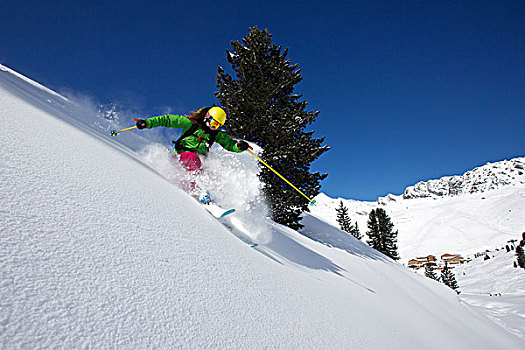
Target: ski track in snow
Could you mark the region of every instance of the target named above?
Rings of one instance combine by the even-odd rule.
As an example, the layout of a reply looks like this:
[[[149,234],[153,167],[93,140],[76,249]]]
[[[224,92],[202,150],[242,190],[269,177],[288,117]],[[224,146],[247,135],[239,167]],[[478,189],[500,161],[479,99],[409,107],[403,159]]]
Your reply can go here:
[[[71,116],[53,112],[54,108],[68,111],[54,101],[62,100],[33,85],[26,86],[2,70],[0,76],[0,114],[5,122],[1,137],[0,210],[1,233],[0,250],[0,348],[7,348],[240,348],[341,349],[364,348],[441,349],[448,346],[483,349],[523,349],[524,342],[458,299],[454,292],[440,284],[415,274],[319,219],[306,215],[304,235],[261,218],[260,247],[252,249],[215,220],[193,199],[171,182],[168,176],[150,163],[139,162],[143,157],[92,131],[87,131]],[[236,169],[251,177],[253,164],[239,156]],[[244,187],[238,193],[247,196],[256,188]],[[265,203],[257,201],[249,204],[262,209]],[[235,189],[236,181],[224,185]],[[254,215],[238,216],[241,221]],[[227,195],[218,200],[228,201]]]
[[[476,258],[470,263],[453,269],[462,291],[461,300],[465,301],[477,308],[510,332],[525,339],[525,281],[523,269],[514,268],[513,264],[516,260],[515,251],[506,252],[506,248],[488,253],[491,258],[486,261],[483,256]]]
[[[480,193],[452,197],[404,199],[398,198],[394,201],[385,201],[386,205],[381,205],[392,218],[395,230],[399,230],[398,243],[402,263],[406,264],[409,259],[430,255],[438,256],[447,253],[461,254],[472,259],[474,254],[488,250],[493,254],[499,254],[494,251],[503,248],[509,239],[518,239],[525,226],[525,188],[520,183]],[[525,272],[521,269],[514,269],[515,252],[507,253],[505,262],[492,259],[480,265],[477,259],[466,267],[466,276],[462,276],[463,266],[455,271],[461,292],[460,300],[468,303],[513,334],[525,338],[525,297]],[[319,205],[314,208],[312,213],[319,220],[323,220],[337,227],[335,211],[341,199],[332,199],[322,194],[317,197]],[[362,235],[366,230],[366,223],[368,216],[361,214],[380,206],[377,202],[363,202],[342,199],[348,208],[352,221],[358,220]],[[488,296],[497,293],[504,293],[500,299]]]

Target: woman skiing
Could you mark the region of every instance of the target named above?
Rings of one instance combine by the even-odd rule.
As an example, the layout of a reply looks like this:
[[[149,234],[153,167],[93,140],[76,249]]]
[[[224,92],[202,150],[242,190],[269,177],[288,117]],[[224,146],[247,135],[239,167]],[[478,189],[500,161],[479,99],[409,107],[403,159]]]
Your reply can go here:
[[[206,107],[200,109],[196,112],[192,112],[187,116],[170,114],[152,117],[147,119],[141,119],[137,121],[136,125],[138,129],[149,129],[160,126],[174,128],[182,128],[183,130],[179,139],[173,142],[175,146],[173,157],[178,159],[186,170],[191,173],[194,177],[202,173],[202,165],[199,155],[206,155],[215,141],[228,151],[239,153],[248,149],[249,145],[243,140],[238,141],[234,140],[225,132],[220,130],[220,127],[224,125],[226,118],[226,113],[221,107]],[[199,195],[199,199],[202,203],[206,204],[210,203],[210,196],[205,192]],[[191,192],[196,192],[197,190],[195,181],[192,181],[190,187]]]

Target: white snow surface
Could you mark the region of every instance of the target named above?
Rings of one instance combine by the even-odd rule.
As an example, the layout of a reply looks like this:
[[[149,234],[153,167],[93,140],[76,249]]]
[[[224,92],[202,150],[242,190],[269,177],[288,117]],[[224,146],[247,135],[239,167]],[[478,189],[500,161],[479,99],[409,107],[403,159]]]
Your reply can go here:
[[[368,215],[372,209],[383,208],[391,218],[394,225],[394,230],[398,231],[398,251],[403,263],[411,259],[431,254],[439,257],[443,254],[462,254],[466,256],[501,246],[509,240],[520,238],[525,229],[525,171],[512,166],[525,164],[525,158],[514,158],[516,159],[491,164],[468,173],[489,173],[488,168],[497,169],[505,168],[509,170],[500,174],[502,178],[510,178],[506,185],[501,185],[504,181],[497,181],[489,177],[477,180],[478,188],[482,182],[486,187],[483,191],[470,193],[468,189],[472,188],[472,183],[465,183],[465,188],[458,188],[457,191],[463,191],[461,195],[428,195],[426,191],[422,197],[414,196],[414,187],[408,187],[405,193],[413,193],[410,197],[388,195],[373,202],[367,202],[338,198],[331,198],[321,193],[316,198],[318,204],[312,210],[312,214],[337,227],[336,212],[341,200],[349,210],[349,215],[353,223],[357,222],[362,234],[366,237]],[[437,183],[443,184],[441,179],[418,184],[418,188],[432,188]],[[469,176],[465,175],[452,178],[464,178]],[[493,188],[495,183],[500,184]]]
[[[0,73],[1,160],[0,175],[0,348],[181,348],[396,349],[441,349],[448,346],[482,349],[521,349],[525,344],[523,339],[460,300],[453,290],[412,272],[313,215],[305,215],[303,235],[265,219],[264,203],[257,194],[258,183],[243,184],[238,176],[254,179],[255,162],[244,154],[236,158],[218,149],[207,166],[231,156],[230,176],[215,178],[213,173],[204,181],[217,193],[222,204],[243,205],[230,194],[220,195],[220,186],[238,191],[240,200],[255,197],[245,203],[246,213],[240,212],[233,228],[244,226],[244,233],[260,243],[259,248],[251,248],[217,221],[196,201],[177,187],[177,166],[162,158],[162,148],[154,143],[147,143],[138,154],[130,145],[142,140],[138,130],[116,141],[84,123],[93,118],[90,111],[34,85],[3,69]]]
[[[502,247],[497,250],[491,250],[487,254],[491,259],[485,260],[484,256],[476,257],[471,263],[457,267],[453,270],[462,292],[460,298],[483,312],[510,332],[522,338],[525,337],[525,270],[520,268],[513,268],[516,261],[516,255],[514,249],[508,252]]]

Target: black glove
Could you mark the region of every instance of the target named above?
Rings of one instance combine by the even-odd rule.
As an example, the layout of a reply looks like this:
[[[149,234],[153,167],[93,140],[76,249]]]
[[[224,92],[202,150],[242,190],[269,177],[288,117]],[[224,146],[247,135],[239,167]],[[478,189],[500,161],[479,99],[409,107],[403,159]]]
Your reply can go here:
[[[142,129],[147,128],[147,124],[146,120],[139,119],[136,124],[136,125],[138,129]]]
[[[249,144],[246,142],[242,140],[241,140],[237,142],[237,148],[240,150],[245,151],[249,148]]]

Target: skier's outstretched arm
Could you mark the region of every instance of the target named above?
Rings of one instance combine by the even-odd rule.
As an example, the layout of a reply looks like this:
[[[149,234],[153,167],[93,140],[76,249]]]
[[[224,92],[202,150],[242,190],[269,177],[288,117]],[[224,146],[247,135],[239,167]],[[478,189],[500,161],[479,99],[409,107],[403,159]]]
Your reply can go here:
[[[221,131],[217,134],[216,138],[216,142],[218,143],[224,148],[229,151],[233,152],[240,153],[244,151],[248,148],[247,146],[248,144],[244,141],[237,141],[233,139],[227,134]]]
[[[191,127],[192,123],[190,119],[185,116],[181,115],[176,115],[169,114],[165,115],[157,116],[137,121],[137,128],[142,129],[146,128],[150,129],[156,127],[182,128],[186,129]]]

